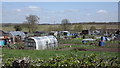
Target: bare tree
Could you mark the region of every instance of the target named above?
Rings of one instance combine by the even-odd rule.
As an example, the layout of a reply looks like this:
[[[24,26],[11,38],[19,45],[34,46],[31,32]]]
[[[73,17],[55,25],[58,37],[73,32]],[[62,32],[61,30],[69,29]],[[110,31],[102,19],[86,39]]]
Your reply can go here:
[[[68,19],[64,19],[61,21],[61,25],[63,26],[63,30],[65,31],[70,29],[68,29],[69,27],[68,23],[69,25],[70,23]]]
[[[37,29],[37,25],[39,22],[39,17],[35,15],[30,15],[26,17],[26,22],[25,20],[24,25],[27,29],[28,27],[29,32],[33,32],[34,31]]]

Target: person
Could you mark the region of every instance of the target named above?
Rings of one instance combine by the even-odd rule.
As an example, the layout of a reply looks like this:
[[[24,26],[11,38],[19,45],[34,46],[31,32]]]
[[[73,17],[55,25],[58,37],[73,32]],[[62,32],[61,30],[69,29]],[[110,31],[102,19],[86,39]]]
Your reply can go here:
[[[12,41],[10,40],[12,39],[9,39],[9,43],[10,45]]]
[[[84,34],[82,38],[85,39],[85,38]]]
[[[10,48],[10,43],[8,38],[7,41],[7,47]]]

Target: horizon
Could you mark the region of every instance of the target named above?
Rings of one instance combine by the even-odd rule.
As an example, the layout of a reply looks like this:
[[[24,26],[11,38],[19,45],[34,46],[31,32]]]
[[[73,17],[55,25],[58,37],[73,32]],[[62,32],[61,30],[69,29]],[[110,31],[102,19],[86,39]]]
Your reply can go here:
[[[112,23],[113,24],[120,23],[120,22],[79,22],[73,23],[75,22],[71,23],[71,22],[68,24],[111,24]],[[53,24],[49,23],[39,23],[37,24],[44,25],[58,25],[62,23],[56,23],[58,24],[52,23]],[[0,23],[1,24],[24,24],[22,23]]]

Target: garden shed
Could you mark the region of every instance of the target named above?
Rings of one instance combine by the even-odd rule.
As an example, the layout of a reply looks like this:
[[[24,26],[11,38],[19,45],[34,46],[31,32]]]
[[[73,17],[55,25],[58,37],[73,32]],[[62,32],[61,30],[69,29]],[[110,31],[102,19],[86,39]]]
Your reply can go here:
[[[30,49],[43,50],[48,48],[52,48],[57,46],[58,41],[57,40],[54,36],[41,36],[37,37],[29,37],[25,39],[25,49]]]

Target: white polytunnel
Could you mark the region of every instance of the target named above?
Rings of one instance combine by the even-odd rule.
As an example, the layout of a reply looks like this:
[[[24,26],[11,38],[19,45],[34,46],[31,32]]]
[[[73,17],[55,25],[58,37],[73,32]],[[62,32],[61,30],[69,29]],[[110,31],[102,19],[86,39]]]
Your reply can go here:
[[[22,41],[23,39],[24,41],[25,35],[25,33],[21,31],[12,31],[8,32],[10,37],[20,36]]]
[[[58,46],[58,42],[56,38],[55,37],[50,35],[51,36],[44,36],[34,37],[30,37],[25,39],[25,47],[26,49],[30,49],[43,50],[49,48],[53,48]]]

